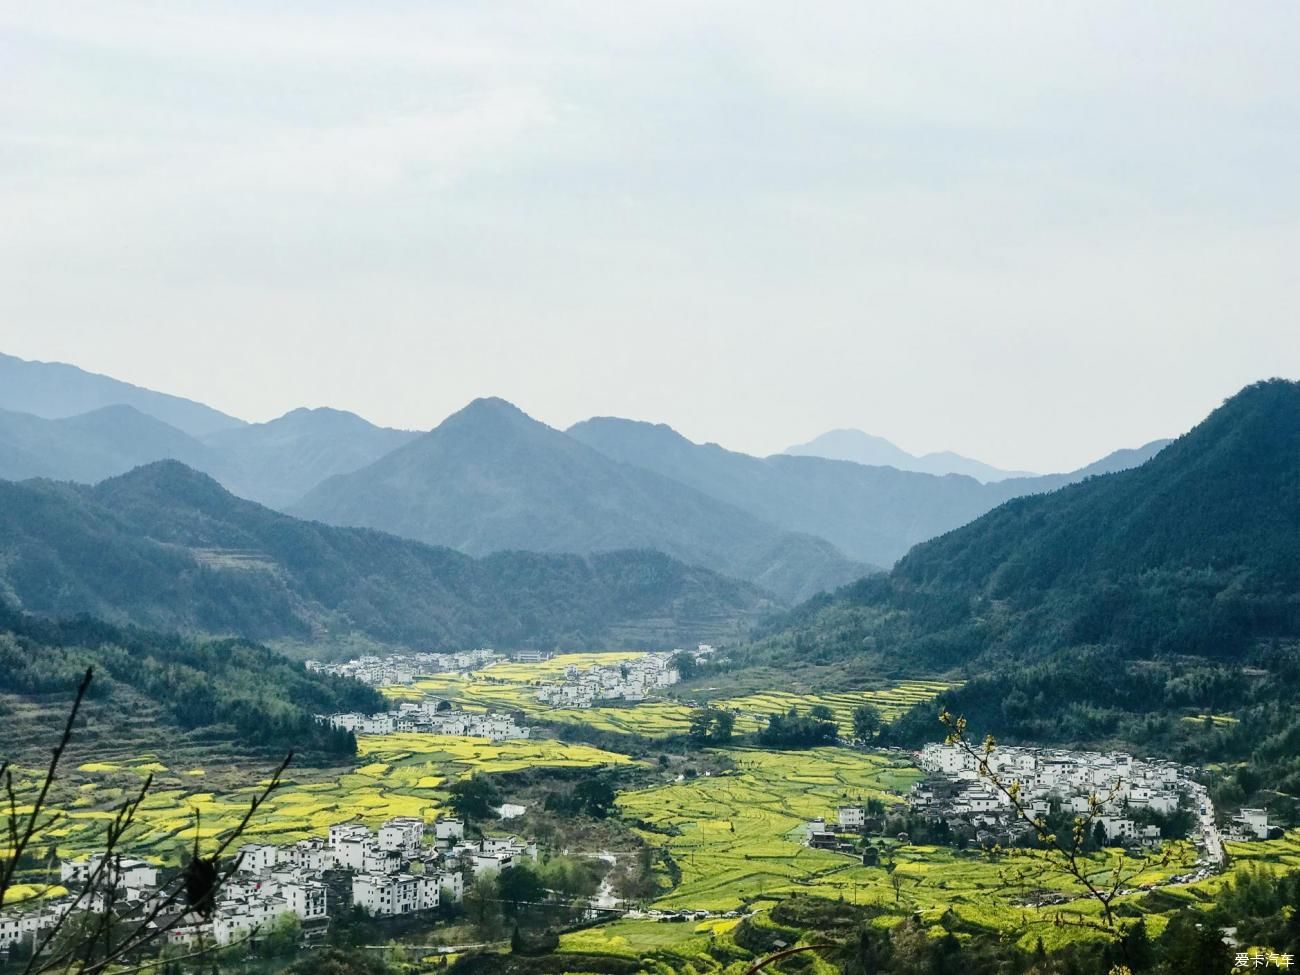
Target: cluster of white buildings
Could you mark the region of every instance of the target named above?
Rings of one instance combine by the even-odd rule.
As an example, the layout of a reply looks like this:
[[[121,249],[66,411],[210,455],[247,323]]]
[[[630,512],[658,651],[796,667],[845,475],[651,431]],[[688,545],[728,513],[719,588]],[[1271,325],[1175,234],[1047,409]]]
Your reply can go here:
[[[0,914],[0,953],[23,941],[39,942],[45,932],[52,930],[70,911],[102,911],[109,908],[124,913],[145,909],[157,892],[159,873],[158,868],[142,860],[116,857],[106,862],[103,856],[96,855],[78,861],[66,860],[61,864],[60,883],[66,887],[77,888],[96,878],[95,889],[86,893],[78,902],[71,896],[24,905],[24,910],[10,909]]]
[[[1136,759],[1128,754],[998,746],[988,758],[989,766],[1003,786],[1018,788],[1018,802],[1035,818],[1047,816],[1054,808],[1083,817],[1093,812],[1093,802],[1099,803],[1093,821],[1100,822],[1109,842],[1157,847],[1161,841],[1159,826],[1138,824],[1132,817],[1134,810],[1147,809],[1166,816],[1186,805],[1198,810],[1201,829],[1213,828],[1213,812],[1205,788],[1193,780],[1194,769],[1169,761]],[[955,744],[929,744],[920,752],[919,763],[931,776],[913,787],[909,799],[911,807],[955,825],[964,823],[995,832],[1016,827],[1019,819],[1008,796],[980,774],[977,758]]]
[[[375,687],[413,683],[419,675],[446,672],[462,672],[476,669],[502,657],[489,648],[449,653],[426,652],[377,656],[363,656],[340,663],[324,663],[314,660],[307,660],[304,665],[308,671],[347,677]]]
[[[350,884],[351,903],[378,917],[393,917],[427,911],[462,900],[466,877],[497,873],[538,856],[537,844],[512,836],[467,840],[463,820],[443,817],[428,825],[420,818],[400,817],[388,820],[376,831],[356,822],[331,826],[326,837],[315,837],[287,845],[246,844],[239,850],[236,870],[221,888],[220,898],[210,919],[195,914],[184,917],[166,933],[169,943],[179,945],[206,943],[227,945],[270,930],[282,917],[293,916],[306,925],[327,920],[334,906],[331,884]],[[170,890],[159,886],[159,868],[142,860],[123,859],[97,875],[101,856],[62,863],[62,883],[74,890],[96,879],[95,888],[77,902],[72,895],[57,901],[42,901],[31,910],[0,913],[0,950],[27,939],[35,942],[71,910],[101,912],[110,898],[114,910],[146,914]]]
[[[354,712],[318,715],[317,719],[339,729],[344,729],[359,735],[381,735],[402,732],[423,732],[428,734],[480,737],[496,741],[528,738],[531,732],[530,728],[516,724],[512,716],[488,712],[481,713],[442,708],[443,703],[432,697],[418,703],[404,702],[395,710],[366,715]]]
[[[542,684],[536,691],[537,698],[541,703],[564,708],[590,708],[600,701],[622,700],[634,702],[646,700],[655,690],[673,685],[680,680],[680,675],[672,665],[673,653],[651,652],[633,659],[614,664],[598,665],[583,669],[573,666],[567,668],[561,681]]]

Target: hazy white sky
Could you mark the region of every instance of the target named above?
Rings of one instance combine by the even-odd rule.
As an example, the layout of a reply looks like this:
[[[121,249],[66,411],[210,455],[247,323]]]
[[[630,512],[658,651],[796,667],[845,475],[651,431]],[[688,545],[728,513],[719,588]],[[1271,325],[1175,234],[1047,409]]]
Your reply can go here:
[[[557,427],[596,413],[666,421],[693,438],[763,454],[837,426],[859,426],[915,451],[951,448],[1009,468],[1069,469],[1117,447],[1184,430],[1239,386],[1263,376],[1300,374],[1300,3],[1041,3],[451,3],[9,2],[0,5],[0,350],[28,358],[57,359],[200,400],[249,419],[266,419],[299,405],[339,405],[386,424],[427,428],[477,395],[502,395]]]

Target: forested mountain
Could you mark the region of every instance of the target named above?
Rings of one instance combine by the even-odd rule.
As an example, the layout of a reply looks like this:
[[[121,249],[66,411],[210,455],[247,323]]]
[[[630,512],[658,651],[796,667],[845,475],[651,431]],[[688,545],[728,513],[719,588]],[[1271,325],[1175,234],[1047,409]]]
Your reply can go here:
[[[1051,490],[1086,476],[1141,464],[1168,442],[1158,441],[1136,450],[1120,451],[1074,474],[1009,479],[985,485],[970,477],[953,475],[942,477],[896,469],[820,458],[777,455],[762,459],[724,449],[715,444],[695,444],[666,426],[613,418],[594,418],[571,427],[568,434],[614,459],[669,477],[781,527],[826,538],[856,560],[889,566],[915,545],[968,522],[1012,497]]]
[[[654,548],[681,560],[753,582],[787,600],[799,599],[865,574],[871,568],[850,559],[824,539],[786,531],[670,478],[616,461],[569,436],[532,419],[502,399],[477,400],[433,430],[361,470],[325,481],[290,511],[337,525],[368,526],[477,555],[508,549],[588,553],[627,548]]]
[[[169,458],[200,468],[217,468],[221,458],[197,439],[129,405],[105,406],[84,414],[60,419],[46,419],[30,414],[0,410],[0,479],[17,480],[39,477],[92,483],[152,461]]]
[[[191,400],[153,391],[62,363],[33,362],[0,353],[0,409],[54,419],[81,415],[107,406],[128,405],[196,438],[242,425],[243,421]]]
[[[228,738],[241,749],[305,750],[327,756],[354,752],[354,737],[319,724],[313,714],[357,709],[373,712],[385,706],[379,693],[354,681],[308,672],[299,664],[264,647],[241,640],[203,641],[115,627],[93,619],[41,620],[15,611],[0,602],[0,716],[5,720],[8,740],[17,751],[29,737],[44,750],[46,739],[60,727],[69,697],[88,665],[96,669],[84,713],[88,719],[78,731],[77,746],[94,748],[96,736],[105,736],[107,747],[122,747],[125,738],[139,734],[143,748],[158,749],[160,735],[195,734],[206,740]],[[32,706],[48,696],[59,702],[56,710],[48,715]]]
[[[456,648],[470,646],[599,648],[630,645],[653,646],[729,637],[772,605],[768,596],[753,586],[685,565],[655,552],[623,551],[588,557],[505,552],[480,559],[370,530],[337,528],[298,520],[231,495],[210,477],[165,460],[91,487],[45,481],[0,482],[0,601],[54,617],[82,613],[153,628],[267,639],[326,640],[361,634],[376,640],[425,648]]]
[[[902,653],[934,667],[999,656],[1035,657],[1068,647],[1104,645],[1134,657],[1176,652],[1237,660],[1261,640],[1300,638],[1300,384],[1277,380],[1248,387],[1142,466],[1008,502],[966,526],[917,547],[888,575],[867,579],[797,609],[780,640],[823,654]]]
[[[1201,761],[1248,758],[1290,788],[1300,788],[1300,694],[1296,689],[1300,673],[1300,384],[1276,380],[1249,386],[1141,467],[1084,481],[1049,494],[1017,498],[952,533],[916,547],[889,575],[870,578],[800,606],[746,652],[749,662],[837,662],[840,667],[877,667],[897,673],[953,672],[972,679],[941,702],[983,731],[1040,742],[1116,740]],[[894,729],[898,741],[934,740],[936,705],[925,705]],[[1218,724],[1196,718],[1207,713],[1226,716]],[[1258,789],[1258,777],[1235,801]]]
[[[352,413],[328,408],[298,409],[267,423],[245,425],[205,437],[205,444],[214,455],[214,469],[200,467],[237,495],[281,510],[290,506],[316,485],[332,476],[358,470],[413,439],[417,433],[379,427]]]
[[[792,446],[782,452],[787,455],[817,457],[827,459],[848,461],[869,466],[887,466],[902,470],[936,475],[959,474],[984,482],[1000,481],[1010,477],[1026,477],[1034,475],[1026,471],[1007,471],[951,451],[933,452],[915,456],[883,438],[855,429],[835,429],[821,435],[806,443]]]

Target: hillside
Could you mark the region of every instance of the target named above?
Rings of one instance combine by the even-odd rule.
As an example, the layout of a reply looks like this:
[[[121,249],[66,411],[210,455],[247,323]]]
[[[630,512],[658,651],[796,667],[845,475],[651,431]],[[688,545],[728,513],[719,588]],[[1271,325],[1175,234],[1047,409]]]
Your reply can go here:
[[[1014,496],[1053,490],[1083,477],[1140,464],[1168,443],[1161,440],[1136,450],[1119,451],[1076,473],[1012,479],[986,484],[965,476],[943,476],[817,457],[777,455],[762,459],[730,451],[715,444],[696,445],[667,426],[612,418],[594,418],[571,427],[568,434],[615,460],[658,473],[788,530],[824,537],[852,557],[871,564],[891,565],[915,545],[968,522]]]
[[[961,528],[915,548],[888,576],[866,580],[795,610],[786,638],[818,646],[819,652],[902,651],[936,666],[957,665],[992,654],[1042,654],[1069,646],[1109,645],[1131,655],[1186,653],[1238,658],[1260,639],[1300,636],[1300,384],[1273,381],[1246,388],[1143,466],[1070,485],[1055,492],[1015,499]]]
[[[29,361],[0,353],[0,409],[30,414],[47,419],[58,419],[86,413],[108,406],[124,405],[132,407],[194,437],[198,437],[243,425],[243,421],[197,402],[143,388],[66,364]]]
[[[377,710],[384,705],[378,693],[356,682],[307,672],[302,666],[262,646],[238,640],[204,641],[117,627],[93,619],[42,620],[17,612],[0,602],[0,709],[13,742],[53,740],[78,681],[89,665],[96,671],[76,747],[93,751],[102,736],[105,748],[121,747],[124,737],[139,733],[147,750],[158,749],[160,736],[187,736],[193,741],[228,740],[239,749],[304,750],[322,756],[352,754],[356,741],[315,721],[313,714],[355,709]]]
[[[0,484],[0,598],[34,613],[57,616],[83,613],[158,629],[245,636],[256,639],[335,640],[358,634],[379,641],[431,649],[474,646],[600,648],[611,645],[669,646],[686,641],[731,638],[773,604],[755,587],[648,552],[614,552],[591,557],[508,552],[481,559],[368,530],[336,528],[298,520],[231,495],[211,478],[166,460],[90,487],[39,481]]]
[[[835,429],[821,435],[806,443],[792,446],[783,451],[784,455],[817,457],[834,460],[842,460],[869,466],[887,466],[902,470],[941,476],[952,474],[967,476],[986,483],[1004,480],[1010,477],[1033,477],[1031,472],[1002,470],[986,463],[949,451],[933,452],[915,456],[883,438],[855,429]]]
[[[878,669],[900,674],[951,672],[972,679],[940,703],[970,718],[978,730],[1030,741],[1122,743],[1198,761],[1249,760],[1289,789],[1300,788],[1296,679],[1300,679],[1300,384],[1275,380],[1247,387],[1146,464],[1039,495],[1014,499],[966,526],[916,548],[889,575],[868,579],[800,606],[743,654],[749,664],[823,663],[839,669]],[[935,739],[935,706],[926,705],[904,719],[893,733],[901,743]]]
[[[212,469],[203,468],[236,495],[282,510],[290,506],[316,485],[330,477],[360,469],[413,439],[416,433],[379,427],[352,413],[333,409],[298,409],[266,423],[249,424],[210,435],[203,441],[214,457]]]
[[[503,400],[477,400],[435,429],[363,469],[325,481],[290,510],[295,514],[339,525],[365,526],[478,555],[509,549],[588,553],[629,548],[654,548],[680,560],[753,582],[788,600],[797,600],[870,572],[821,538],[786,531],[670,478],[614,460],[575,439],[534,420]]]

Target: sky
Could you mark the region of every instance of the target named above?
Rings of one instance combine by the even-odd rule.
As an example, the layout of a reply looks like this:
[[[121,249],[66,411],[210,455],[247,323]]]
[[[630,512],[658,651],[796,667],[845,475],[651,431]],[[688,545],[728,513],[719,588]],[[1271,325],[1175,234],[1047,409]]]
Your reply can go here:
[[[667,422],[691,438],[765,455],[835,427],[859,427],[915,452],[951,449],[1009,469],[1070,470],[1113,449],[1185,431],[1240,386],[1266,376],[1300,377],[1300,5],[1289,2],[817,3],[449,3],[31,2],[9,0],[0,18],[0,352],[68,362],[263,421],[301,405],[344,407],[385,425],[427,429],[476,396],[501,395],[557,428],[594,414]]]

